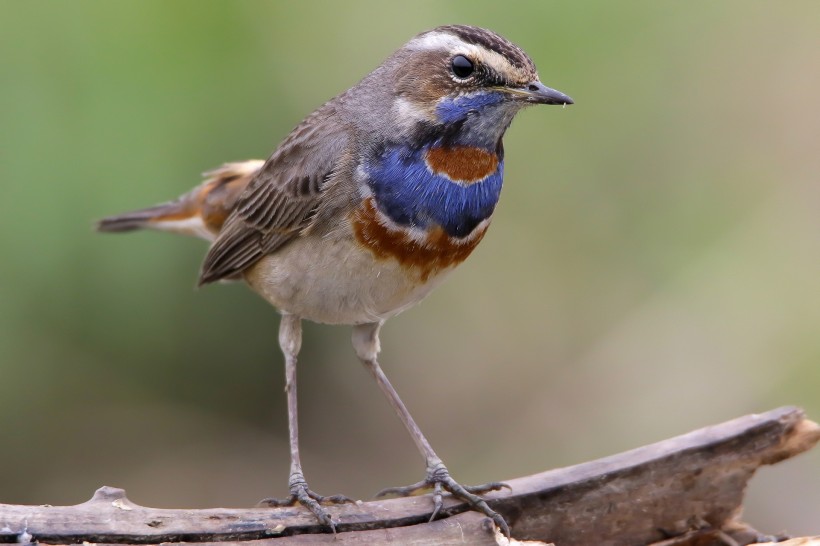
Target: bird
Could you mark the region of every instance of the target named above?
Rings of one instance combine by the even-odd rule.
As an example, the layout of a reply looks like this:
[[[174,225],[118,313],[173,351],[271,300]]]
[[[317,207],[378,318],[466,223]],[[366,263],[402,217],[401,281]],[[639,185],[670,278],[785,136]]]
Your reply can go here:
[[[269,506],[302,504],[335,533],[337,528],[324,505],[351,501],[343,495],[321,496],[309,488],[301,465],[297,416],[296,364],[302,341],[302,321],[351,326],[353,349],[390,403],[426,462],[425,478],[414,485],[384,489],[379,495],[408,495],[432,489],[432,520],[440,514],[446,492],[492,519],[509,538],[509,525],[481,496],[508,485],[496,482],[466,487],[455,481],[420,429],[379,365],[380,331],[385,321],[420,302],[472,253],[488,229],[502,189],[504,165],[503,137],[519,110],[532,105],[571,105],[572,98],[543,84],[532,60],[521,48],[495,32],[473,25],[443,25],[413,37],[358,83],[325,103],[305,118],[286,137],[268,159],[228,163],[206,174],[203,183],[173,201],[100,220],[97,227],[103,233],[150,229],[192,235],[211,242],[200,271],[199,286],[220,281],[242,280],[281,313],[278,340],[284,359],[291,464],[287,499],[262,501]]]

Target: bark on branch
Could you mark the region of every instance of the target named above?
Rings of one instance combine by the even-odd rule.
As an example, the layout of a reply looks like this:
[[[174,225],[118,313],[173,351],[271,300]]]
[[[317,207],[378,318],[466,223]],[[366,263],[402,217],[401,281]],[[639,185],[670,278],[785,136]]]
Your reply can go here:
[[[759,466],[776,463],[811,448],[820,438],[820,428],[796,408],[788,407],[740,418],[606,458],[508,481],[513,490],[488,494],[488,503],[509,521],[514,539],[543,541],[562,546],[611,546],[649,544],[668,546],[744,545],[767,541],[739,519],[743,497],[748,481]],[[427,496],[383,500],[329,508],[339,533],[334,538],[303,508],[202,509],[196,510],[147,508],[132,503],[121,489],[102,487],[86,503],[68,507],[0,505],[0,542],[152,544],[162,542],[210,543],[241,542],[249,546],[281,546],[310,544],[425,545],[504,544],[507,540],[498,534],[485,516],[467,510],[465,505],[447,498],[440,520],[428,522],[433,504]]]

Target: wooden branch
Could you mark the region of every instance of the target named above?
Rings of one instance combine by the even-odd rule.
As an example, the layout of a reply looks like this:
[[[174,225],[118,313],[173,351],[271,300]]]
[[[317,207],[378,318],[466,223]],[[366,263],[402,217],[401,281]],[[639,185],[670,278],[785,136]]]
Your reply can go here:
[[[672,546],[744,545],[767,540],[738,519],[746,485],[758,467],[779,462],[811,448],[820,438],[820,426],[804,418],[802,410],[786,407],[758,415],[750,415],[607,458],[508,481],[513,489],[487,495],[489,504],[506,518],[516,539],[548,541],[560,546],[612,546],[645,544]],[[282,546],[312,544],[423,545],[505,544],[507,540],[493,529],[490,520],[448,497],[441,519],[428,523],[432,506],[429,495],[329,507],[339,533],[334,538],[303,507],[193,510],[145,508],[130,502],[122,490],[103,486],[89,502],[69,507],[0,505],[0,543],[35,541],[48,544],[89,543],[143,544],[163,542],[239,542],[263,546]]]

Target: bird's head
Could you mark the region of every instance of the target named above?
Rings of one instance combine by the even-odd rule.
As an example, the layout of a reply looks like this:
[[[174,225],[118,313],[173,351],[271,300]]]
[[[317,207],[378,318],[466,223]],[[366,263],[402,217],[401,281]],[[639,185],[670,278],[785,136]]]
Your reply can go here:
[[[522,49],[494,32],[477,27],[450,24],[417,35],[402,47],[368,78],[388,85],[388,114],[390,125],[401,132],[403,137],[411,135],[447,135],[455,140],[476,145],[494,146],[498,142],[518,111],[525,106],[539,104],[573,104],[570,97],[541,83],[533,62]]]

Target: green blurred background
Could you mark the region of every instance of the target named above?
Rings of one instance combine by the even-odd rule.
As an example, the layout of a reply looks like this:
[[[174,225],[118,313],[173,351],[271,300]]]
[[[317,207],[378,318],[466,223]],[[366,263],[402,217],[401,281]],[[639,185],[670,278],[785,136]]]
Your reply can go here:
[[[303,115],[359,80],[412,35],[437,25],[456,22],[490,27],[524,47],[539,67],[542,80],[577,100],[571,108],[537,108],[521,113],[506,137],[507,183],[493,227],[472,258],[424,304],[389,322],[383,332],[383,366],[456,479],[469,483],[508,478],[596,458],[741,415],[793,403],[820,417],[820,2],[798,2],[387,2],[38,1],[0,2],[0,404],[0,503],[82,503],[101,484],[123,487],[138,504],[165,507],[249,506],[262,497],[286,494],[288,462],[282,366],[276,339],[276,312],[241,284],[193,289],[205,243],[158,233],[106,237],[92,232],[94,219],[175,197],[199,182],[199,173],[225,161],[266,157]],[[348,328],[308,325],[300,369],[302,444],[306,472],[314,490],[366,498],[382,487],[413,482],[422,477],[422,462],[405,432],[351,352]],[[747,519],[766,532],[820,533],[820,450],[761,472],[748,492]]]

